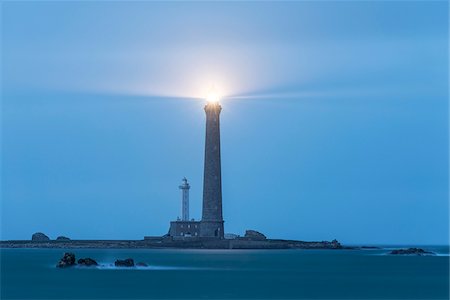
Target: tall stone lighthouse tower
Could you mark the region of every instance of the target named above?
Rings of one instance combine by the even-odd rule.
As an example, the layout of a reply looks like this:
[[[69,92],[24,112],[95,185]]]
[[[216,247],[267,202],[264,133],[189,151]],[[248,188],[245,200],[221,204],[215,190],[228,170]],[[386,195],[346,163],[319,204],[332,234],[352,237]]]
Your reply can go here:
[[[222,197],[221,174],[220,138],[220,117],[221,107],[218,101],[209,101],[204,108],[206,113],[206,133],[205,150],[204,173],[203,196],[203,204],[202,217],[200,229],[200,236],[205,237],[224,238],[224,224],[222,212]]]

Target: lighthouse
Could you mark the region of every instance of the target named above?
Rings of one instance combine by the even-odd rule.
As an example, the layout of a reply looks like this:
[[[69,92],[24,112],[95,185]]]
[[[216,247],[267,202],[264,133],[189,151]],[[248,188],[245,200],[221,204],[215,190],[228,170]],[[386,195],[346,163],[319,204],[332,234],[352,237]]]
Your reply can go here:
[[[218,96],[212,95],[207,98],[207,103],[204,108],[206,115],[206,127],[205,146],[204,167],[203,188],[202,211],[202,217],[201,221],[189,219],[189,192],[190,186],[186,178],[183,178],[182,183],[179,187],[182,192],[182,218],[171,222],[168,235],[174,240],[197,239],[224,239],[224,224],[222,210],[222,193],[221,170],[220,137],[220,113],[222,108],[218,101]]]
[[[180,190],[181,188],[182,194],[182,221],[189,221],[189,192],[190,186],[185,177],[182,179],[182,183],[179,187]]]
[[[206,129],[205,146],[204,169],[203,194],[203,203],[200,236],[207,237],[224,238],[224,224],[222,210],[222,193],[221,170],[220,137],[220,117],[221,107],[217,98],[213,98],[212,101],[208,101],[204,109],[206,114]]]
[[[189,220],[189,195],[190,185],[185,177],[182,180],[182,184],[178,186],[181,191],[182,200],[181,211],[182,218],[180,220],[179,216],[176,221],[170,222],[169,235],[170,236],[175,239],[198,238],[200,235],[200,221],[196,221],[193,219]]]

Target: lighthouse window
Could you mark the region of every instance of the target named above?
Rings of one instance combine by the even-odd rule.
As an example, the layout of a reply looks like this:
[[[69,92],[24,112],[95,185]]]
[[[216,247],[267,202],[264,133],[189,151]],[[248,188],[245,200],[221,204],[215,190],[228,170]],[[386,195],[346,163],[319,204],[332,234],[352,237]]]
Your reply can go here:
[[[183,225],[181,225],[181,228],[183,228]]]
[[[188,228],[190,228],[190,225],[188,225]]]

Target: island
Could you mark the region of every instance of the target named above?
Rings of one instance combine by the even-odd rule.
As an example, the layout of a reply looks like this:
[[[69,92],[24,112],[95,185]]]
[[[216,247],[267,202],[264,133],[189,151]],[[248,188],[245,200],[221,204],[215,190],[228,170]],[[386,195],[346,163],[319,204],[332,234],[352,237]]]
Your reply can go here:
[[[261,233],[254,230],[247,230],[243,237],[237,236],[230,238],[187,237],[180,238],[168,235],[151,237],[145,237],[141,240],[78,240],[74,239],[38,240],[16,240],[0,241],[0,248],[101,248],[133,249],[144,248],[170,248],[193,249],[348,249],[351,247],[344,247],[335,239],[331,241],[307,241],[274,239],[269,239]]]

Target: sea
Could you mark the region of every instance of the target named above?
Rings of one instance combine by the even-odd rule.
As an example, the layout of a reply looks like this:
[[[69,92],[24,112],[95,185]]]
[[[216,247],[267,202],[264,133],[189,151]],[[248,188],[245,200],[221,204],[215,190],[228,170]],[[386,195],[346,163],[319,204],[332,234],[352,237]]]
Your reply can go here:
[[[1,299],[449,299],[449,246],[420,246],[434,252],[437,256],[399,256],[387,255],[391,247],[372,250],[200,250],[178,249],[1,249]],[[64,269],[56,268],[56,264],[65,252],[74,252],[77,258],[94,258],[101,265],[91,268],[75,267]],[[145,262],[149,267],[116,268],[113,261],[132,257],[135,262]]]

